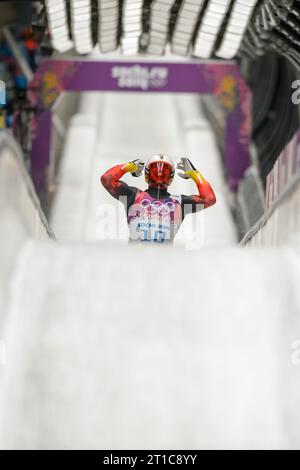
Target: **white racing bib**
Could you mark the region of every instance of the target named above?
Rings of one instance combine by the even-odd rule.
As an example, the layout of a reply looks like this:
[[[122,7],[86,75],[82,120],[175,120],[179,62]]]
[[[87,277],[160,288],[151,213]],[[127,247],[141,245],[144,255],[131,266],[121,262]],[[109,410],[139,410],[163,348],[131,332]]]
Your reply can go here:
[[[137,193],[134,203],[129,209],[128,214],[128,223],[130,234],[130,241],[153,242],[158,243],[173,242],[174,238],[180,227],[182,221],[181,196],[169,196],[163,200],[158,200],[152,197],[146,192],[141,192]]]

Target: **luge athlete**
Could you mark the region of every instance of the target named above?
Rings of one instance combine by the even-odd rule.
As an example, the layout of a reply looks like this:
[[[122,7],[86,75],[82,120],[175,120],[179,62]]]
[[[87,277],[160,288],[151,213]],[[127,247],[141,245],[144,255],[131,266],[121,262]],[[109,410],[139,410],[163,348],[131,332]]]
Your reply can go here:
[[[187,179],[191,178],[196,184],[199,193],[195,195],[172,195],[167,191],[172,182],[175,174],[175,167],[173,161],[162,153],[149,159],[146,164],[139,159],[115,166],[106,172],[101,178],[101,183],[113,197],[123,202],[126,210],[129,229],[129,242],[138,242],[172,243],[186,214],[203,210],[215,204],[216,200],[215,194],[210,184],[194,166],[188,158],[182,158],[176,167],[180,170],[177,174],[182,178]],[[124,175],[129,172],[136,177],[140,176],[143,172],[148,186],[148,190],[141,190],[120,180]]]

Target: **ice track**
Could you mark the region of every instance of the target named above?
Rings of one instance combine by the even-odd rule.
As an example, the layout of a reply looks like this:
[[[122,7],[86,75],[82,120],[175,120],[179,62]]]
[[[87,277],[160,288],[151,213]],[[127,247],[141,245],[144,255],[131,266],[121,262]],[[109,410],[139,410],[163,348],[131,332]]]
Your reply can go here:
[[[126,96],[89,96],[84,101],[69,130],[59,188],[52,216],[52,225],[59,241],[39,241],[25,234],[23,243],[18,242],[9,273],[9,288],[1,291],[6,300],[1,312],[3,323],[1,336],[6,345],[6,361],[0,368],[0,448],[11,448],[188,449],[196,448],[300,448],[300,356],[294,348],[300,338],[300,250],[297,242],[275,250],[243,249],[235,245],[235,234],[227,202],[223,179],[210,130],[198,111],[196,100],[186,97],[156,99],[148,96],[132,101],[129,109]],[[184,239],[172,249],[146,246],[130,247],[124,242],[101,240],[96,230],[98,204],[109,201],[99,185],[99,175],[108,165],[157,151],[157,146],[173,155],[189,154],[216,188],[219,204],[205,215],[199,214],[206,226],[199,239],[190,244]],[[6,240],[13,242],[6,218]],[[15,216],[20,215],[14,204]],[[136,133],[131,130],[136,122]]]

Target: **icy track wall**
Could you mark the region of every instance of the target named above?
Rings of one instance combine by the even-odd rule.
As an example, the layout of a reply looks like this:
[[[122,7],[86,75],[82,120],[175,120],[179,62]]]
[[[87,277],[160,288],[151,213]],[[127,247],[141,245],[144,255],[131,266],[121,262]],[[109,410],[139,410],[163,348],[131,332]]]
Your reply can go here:
[[[4,219],[7,215],[7,211],[13,213],[19,224],[28,235],[38,239],[43,239],[54,238],[54,235],[47,222],[42,210],[31,181],[24,164],[20,148],[13,138],[11,134],[4,131],[0,133],[0,162],[1,192],[0,221],[2,235],[6,229],[3,223]]]
[[[42,239],[55,238],[47,223],[34,190],[33,186],[25,168],[20,150],[11,133],[4,131],[0,131],[0,138],[0,247],[0,328],[4,318],[3,314],[9,286],[9,280],[17,261],[18,254],[27,238],[32,237],[38,239]]]
[[[263,217],[258,222],[249,232],[242,241],[242,245],[257,247],[278,246],[286,243],[300,236],[300,131],[294,135],[294,136],[277,160],[272,170],[267,177],[266,196],[266,211]]]

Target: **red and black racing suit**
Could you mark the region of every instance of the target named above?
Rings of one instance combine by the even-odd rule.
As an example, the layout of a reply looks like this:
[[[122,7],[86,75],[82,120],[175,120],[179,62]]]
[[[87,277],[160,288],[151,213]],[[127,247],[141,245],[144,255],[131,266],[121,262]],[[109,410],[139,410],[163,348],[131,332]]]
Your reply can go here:
[[[124,167],[124,164],[120,164],[107,171],[101,178],[101,183],[112,196],[124,203],[130,234],[129,241],[172,242],[185,216],[189,213],[195,213],[211,206],[215,204],[216,200],[214,192],[210,184],[200,174],[195,180],[199,194],[195,195],[172,195],[165,189],[150,186],[144,191],[130,185],[120,180],[127,171]]]

